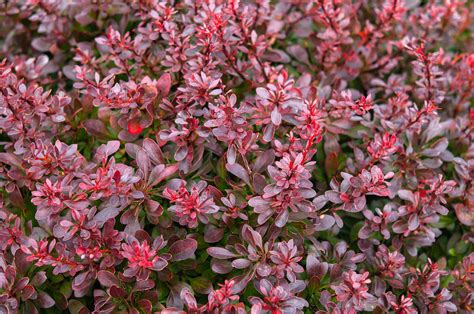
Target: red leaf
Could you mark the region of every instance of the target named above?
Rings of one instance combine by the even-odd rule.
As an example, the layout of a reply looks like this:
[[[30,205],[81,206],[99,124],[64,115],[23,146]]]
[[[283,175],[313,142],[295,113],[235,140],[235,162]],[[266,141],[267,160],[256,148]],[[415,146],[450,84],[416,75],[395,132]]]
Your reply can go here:
[[[141,126],[139,121],[133,120],[128,122],[127,129],[130,134],[135,135],[139,134],[143,131],[143,127]]]

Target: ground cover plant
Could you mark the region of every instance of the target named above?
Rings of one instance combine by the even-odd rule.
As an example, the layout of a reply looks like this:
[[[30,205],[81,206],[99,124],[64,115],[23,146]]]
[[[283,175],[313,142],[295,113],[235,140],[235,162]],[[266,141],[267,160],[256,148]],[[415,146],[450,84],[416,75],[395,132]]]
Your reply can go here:
[[[127,0],[105,1],[79,0],[5,0],[0,6],[0,313],[363,313],[472,313],[474,264],[474,43],[473,2],[468,0],[225,0]]]

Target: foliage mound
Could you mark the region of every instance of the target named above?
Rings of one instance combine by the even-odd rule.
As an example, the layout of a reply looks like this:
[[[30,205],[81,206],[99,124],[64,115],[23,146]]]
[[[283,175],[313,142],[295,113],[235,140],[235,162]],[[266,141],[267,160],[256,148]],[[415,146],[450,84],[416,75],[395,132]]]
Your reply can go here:
[[[474,239],[474,43],[473,2],[464,0],[281,0],[186,0],[182,1],[138,0],[95,1],[87,0],[11,0],[0,3],[0,109],[0,313],[353,313],[473,313]]]

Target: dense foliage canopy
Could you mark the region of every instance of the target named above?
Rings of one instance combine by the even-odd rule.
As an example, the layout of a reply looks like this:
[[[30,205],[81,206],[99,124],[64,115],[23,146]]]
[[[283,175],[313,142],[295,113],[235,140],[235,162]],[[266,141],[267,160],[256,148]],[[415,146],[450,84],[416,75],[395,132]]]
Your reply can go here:
[[[474,265],[474,3],[469,0],[112,0],[7,0],[0,3],[0,103],[0,313],[296,313],[472,313]]]

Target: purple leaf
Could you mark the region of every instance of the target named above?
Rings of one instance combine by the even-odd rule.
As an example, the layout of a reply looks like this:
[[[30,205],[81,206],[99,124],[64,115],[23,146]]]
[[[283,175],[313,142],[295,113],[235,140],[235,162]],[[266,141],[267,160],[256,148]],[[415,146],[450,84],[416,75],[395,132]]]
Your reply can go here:
[[[105,125],[101,120],[95,119],[89,119],[83,122],[84,127],[89,134],[93,136],[97,136],[99,137],[104,136],[107,134],[107,130]]]
[[[150,159],[156,164],[164,164],[165,162],[163,155],[163,154],[160,147],[156,142],[149,138],[146,138],[143,142],[143,148],[147,153]]]
[[[227,259],[236,257],[239,256],[235,254],[224,248],[216,247],[211,247],[207,249],[208,254],[213,257],[219,259]]]
[[[8,153],[0,153],[0,162],[4,163],[5,164],[21,168],[21,162],[14,154]]]
[[[249,260],[242,258],[238,259],[237,259],[233,261],[232,262],[232,266],[235,268],[239,269],[243,269],[248,268],[251,264],[251,262]]]
[[[288,210],[284,209],[277,217],[275,221],[275,225],[280,228],[283,228],[286,224],[288,220],[289,216],[289,214]]]
[[[153,280],[149,279],[145,280],[141,280],[136,282],[133,288],[133,291],[144,291],[152,289],[155,285],[155,283]]]
[[[401,199],[406,200],[412,203],[415,203],[414,193],[408,190],[399,190],[398,193],[398,195]]]
[[[230,261],[226,260],[212,259],[211,264],[211,268],[215,273],[220,274],[226,274],[232,271],[233,269],[233,267]]]
[[[416,230],[420,224],[418,215],[416,213],[411,215],[408,221],[408,229],[411,231]]]
[[[250,180],[249,179],[249,175],[247,171],[246,171],[244,167],[236,163],[232,164],[227,163],[226,165],[226,169],[232,174],[244,181],[245,183],[249,184]]]
[[[319,217],[319,221],[315,224],[315,230],[318,231],[322,231],[330,229],[335,223],[335,220],[333,216],[324,214]]]
[[[252,170],[255,172],[259,172],[264,169],[265,169],[274,162],[275,158],[275,151],[272,149],[266,149],[268,150],[264,150],[261,154],[259,154],[257,158],[253,164]]]
[[[206,226],[206,227],[204,235],[204,239],[206,243],[215,243],[219,241],[223,238],[225,230],[227,229],[223,228],[218,228],[210,224]]]
[[[138,151],[136,156],[136,160],[138,167],[142,170],[145,175],[148,175],[150,171],[151,163],[150,159],[146,153],[145,150],[142,149]]]
[[[126,293],[124,289],[120,287],[116,286],[111,286],[109,292],[110,290],[110,295],[115,298],[122,298],[126,296]]]
[[[114,275],[114,274],[109,271],[104,270],[100,270],[102,271],[99,271],[97,277],[101,285],[105,287],[120,286],[120,282],[119,281]]]
[[[181,161],[185,159],[188,153],[188,146],[180,146],[176,151],[174,155],[174,157],[176,161]]]
[[[177,241],[172,244],[169,249],[169,253],[173,256],[173,261],[179,261],[188,259],[192,257],[193,257],[194,253],[197,248],[197,241],[193,239],[189,238],[188,239],[180,240]]]
[[[52,307],[55,303],[55,301],[46,293],[42,291],[41,290],[38,294],[36,301],[41,308],[48,308]]]
[[[281,124],[282,118],[280,113],[277,108],[278,107],[275,107],[271,114],[271,120],[274,125],[279,126]]]

